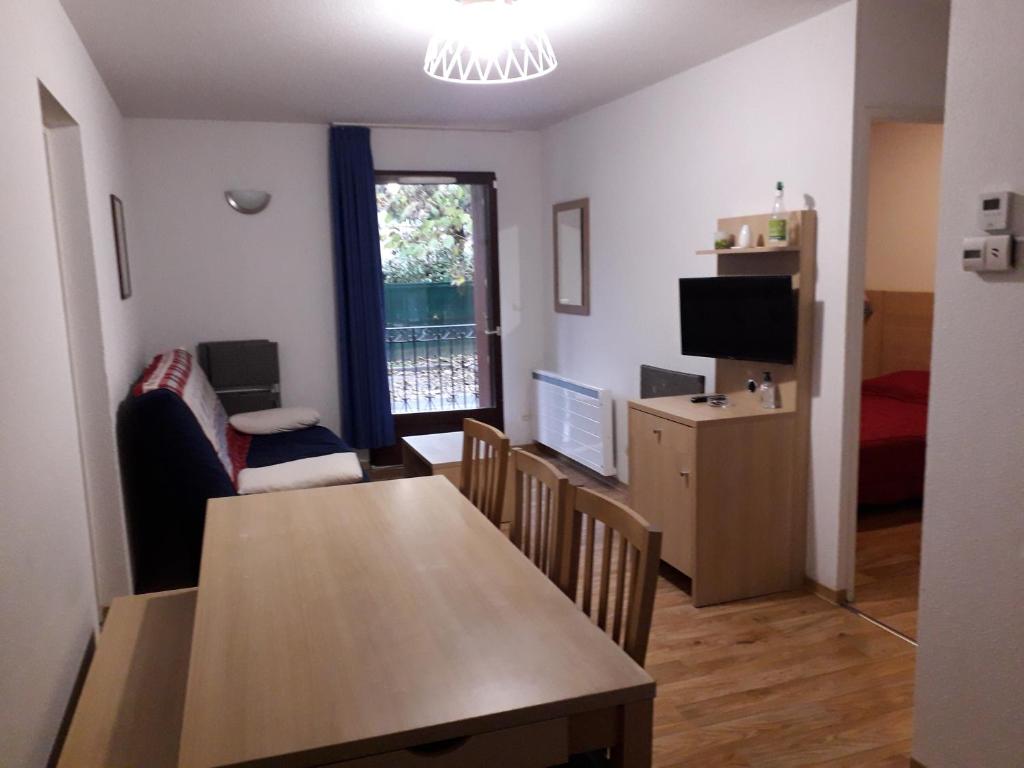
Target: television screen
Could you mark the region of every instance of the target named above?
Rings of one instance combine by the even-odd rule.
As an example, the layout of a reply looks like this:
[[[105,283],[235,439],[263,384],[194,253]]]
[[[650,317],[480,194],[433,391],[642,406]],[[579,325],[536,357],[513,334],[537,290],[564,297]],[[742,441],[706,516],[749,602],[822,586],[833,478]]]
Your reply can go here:
[[[682,350],[685,355],[791,364],[795,356],[796,318],[796,303],[791,276],[731,276],[704,278],[684,278],[679,280]]]

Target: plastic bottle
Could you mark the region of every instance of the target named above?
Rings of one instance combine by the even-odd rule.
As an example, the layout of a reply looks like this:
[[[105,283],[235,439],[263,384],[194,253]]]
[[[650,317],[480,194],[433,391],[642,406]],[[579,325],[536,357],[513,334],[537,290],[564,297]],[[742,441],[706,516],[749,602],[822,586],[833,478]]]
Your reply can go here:
[[[778,393],[776,386],[769,371],[765,371],[763,375],[763,380],[759,388],[762,407],[766,409],[775,409],[779,408]]]

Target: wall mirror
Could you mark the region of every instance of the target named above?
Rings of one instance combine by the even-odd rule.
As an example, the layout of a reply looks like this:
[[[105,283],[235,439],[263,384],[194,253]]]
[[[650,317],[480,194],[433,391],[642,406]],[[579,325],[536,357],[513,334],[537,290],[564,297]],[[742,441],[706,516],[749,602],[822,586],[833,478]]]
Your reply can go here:
[[[553,210],[555,289],[555,311],[589,316],[589,198],[554,205]]]

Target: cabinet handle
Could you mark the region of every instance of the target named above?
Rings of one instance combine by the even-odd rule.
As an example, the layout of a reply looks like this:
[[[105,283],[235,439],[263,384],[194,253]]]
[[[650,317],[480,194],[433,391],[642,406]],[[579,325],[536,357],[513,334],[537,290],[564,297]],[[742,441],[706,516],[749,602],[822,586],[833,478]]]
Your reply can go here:
[[[689,479],[690,475],[691,474],[689,470],[680,470],[679,475],[688,479]]]
[[[652,430],[653,434],[657,435],[660,437],[662,433],[662,429],[655,428],[653,429]]]
[[[456,751],[463,746],[469,741],[469,737],[458,737],[450,739],[409,748],[407,751],[415,755],[427,757],[434,757],[449,754]]]

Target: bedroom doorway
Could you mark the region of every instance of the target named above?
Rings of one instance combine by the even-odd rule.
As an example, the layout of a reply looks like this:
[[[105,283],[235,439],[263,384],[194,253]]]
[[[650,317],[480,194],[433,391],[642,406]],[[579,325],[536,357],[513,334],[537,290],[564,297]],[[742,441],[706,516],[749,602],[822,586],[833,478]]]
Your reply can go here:
[[[871,128],[867,189],[864,319],[854,596],[851,605],[865,615],[909,639],[916,639],[927,415],[943,124],[922,122],[875,122]]]

